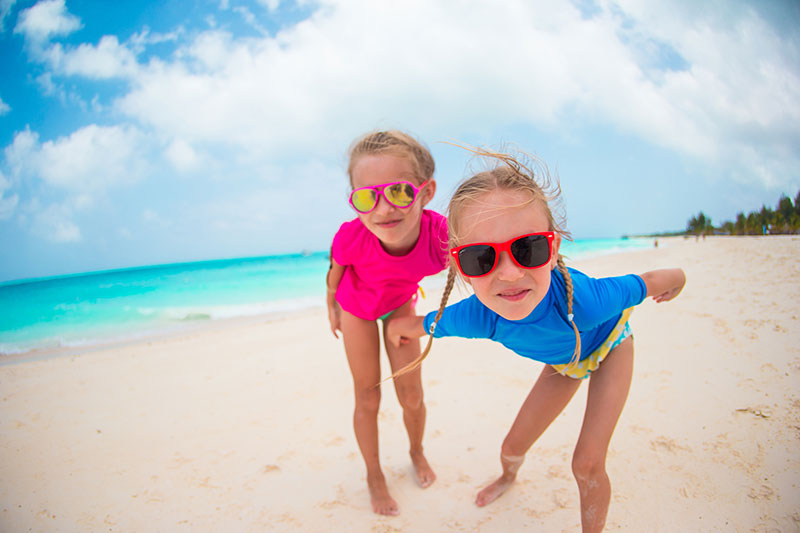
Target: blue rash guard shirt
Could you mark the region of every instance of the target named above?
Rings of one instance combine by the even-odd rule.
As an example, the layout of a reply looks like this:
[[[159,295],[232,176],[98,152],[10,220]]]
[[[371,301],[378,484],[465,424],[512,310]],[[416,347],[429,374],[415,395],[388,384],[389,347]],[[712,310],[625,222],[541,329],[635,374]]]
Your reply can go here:
[[[519,320],[507,320],[488,308],[474,295],[447,307],[435,328],[434,337],[455,336],[469,338],[487,338],[499,342],[521,356],[552,365],[569,363],[575,348],[575,333],[567,317],[567,308],[564,278],[558,270],[551,270],[551,284],[545,297],[526,318]],[[641,303],[646,296],[646,286],[641,277],[633,274],[618,277],[592,278],[576,270],[569,268],[573,284],[573,305],[574,321],[579,330],[581,341],[581,359],[587,357],[603,343],[614,328],[624,309]],[[435,311],[426,315],[424,322],[425,331],[429,333],[431,324],[436,315]]]

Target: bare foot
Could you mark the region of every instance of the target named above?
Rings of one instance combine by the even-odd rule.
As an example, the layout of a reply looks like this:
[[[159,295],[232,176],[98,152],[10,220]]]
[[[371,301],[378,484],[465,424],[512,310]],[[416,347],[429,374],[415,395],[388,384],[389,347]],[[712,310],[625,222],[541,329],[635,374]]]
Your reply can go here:
[[[423,453],[421,452],[410,452],[412,463],[414,467],[419,485],[423,488],[429,487],[435,480],[436,476],[426,459]]]
[[[382,474],[373,478],[368,476],[367,481],[374,513],[382,515],[395,516],[399,514],[399,509],[397,504],[394,499],[390,496],[385,480]]]
[[[509,476],[504,474],[491,484],[480,491],[476,498],[476,504],[481,507],[482,507],[494,501],[506,491],[513,482],[516,476]]]

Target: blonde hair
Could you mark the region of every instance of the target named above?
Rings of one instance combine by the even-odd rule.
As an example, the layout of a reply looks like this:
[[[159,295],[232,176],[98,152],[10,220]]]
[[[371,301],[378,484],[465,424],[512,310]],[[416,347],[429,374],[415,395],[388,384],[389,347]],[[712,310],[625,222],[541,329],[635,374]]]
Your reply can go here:
[[[394,130],[387,131],[375,131],[365,134],[354,141],[349,150],[349,162],[347,172],[352,186],[353,177],[352,172],[355,165],[362,156],[375,155],[386,154],[407,159],[412,164],[418,184],[432,179],[435,169],[434,160],[428,148],[420,141],[406,133]]]
[[[461,244],[461,213],[465,206],[478,202],[480,198],[489,193],[498,190],[528,193],[529,199],[521,205],[538,205],[543,209],[547,218],[550,231],[555,231],[566,239],[571,240],[571,235],[565,228],[565,220],[561,203],[561,191],[557,178],[552,177],[543,161],[521,152],[517,156],[478,148],[462,146],[484,161],[494,164],[493,168],[476,174],[461,183],[450,200],[447,211],[449,238],[449,246],[453,248]],[[417,359],[391,376],[395,378],[419,367],[430,351],[436,324],[441,317],[453,288],[456,277],[456,267],[451,256],[447,280],[439,308],[431,325],[429,336],[425,349]],[[579,359],[581,351],[581,343],[579,331],[573,320],[573,283],[562,256],[558,255],[557,268],[564,278],[568,319],[575,333],[576,345],[568,367],[572,368]]]

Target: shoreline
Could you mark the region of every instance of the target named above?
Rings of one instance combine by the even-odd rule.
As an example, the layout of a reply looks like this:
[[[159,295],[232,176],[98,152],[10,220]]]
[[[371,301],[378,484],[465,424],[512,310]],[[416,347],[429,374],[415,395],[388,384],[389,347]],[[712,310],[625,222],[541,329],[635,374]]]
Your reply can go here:
[[[0,367],[32,361],[44,360],[59,357],[69,357],[93,352],[161,341],[192,334],[206,330],[233,327],[243,324],[289,320],[305,313],[324,310],[324,299],[320,298],[320,304],[261,313],[193,321],[189,320],[159,323],[128,334],[121,334],[110,338],[103,336],[73,344],[44,346],[22,351],[6,352],[0,351]],[[620,254],[633,253],[651,249],[643,247],[605,252],[589,253],[575,260],[565,256],[569,264],[575,264],[605,256],[616,256]],[[445,276],[440,274],[423,280],[423,288],[426,292],[439,293],[444,284]],[[129,269],[118,269],[113,271],[103,271],[99,273],[131,270]]]
[[[184,324],[164,325],[152,330],[143,330],[129,337],[108,339],[99,338],[82,344],[36,348],[27,351],[7,353],[0,352],[0,367],[29,362],[46,360],[54,358],[78,356],[95,352],[147,345],[202,333],[206,331],[220,330],[263,323],[268,324],[294,319],[324,308],[320,305],[258,314],[215,319],[199,320]]]

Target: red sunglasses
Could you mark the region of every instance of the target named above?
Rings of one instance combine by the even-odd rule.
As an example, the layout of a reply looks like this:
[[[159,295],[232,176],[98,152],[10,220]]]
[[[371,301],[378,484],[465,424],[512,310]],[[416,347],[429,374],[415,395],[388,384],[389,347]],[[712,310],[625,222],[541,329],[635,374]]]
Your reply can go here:
[[[521,235],[503,243],[476,243],[459,246],[450,250],[461,273],[467,277],[479,277],[487,275],[495,269],[499,261],[500,252],[507,252],[515,264],[522,268],[531,269],[540,268],[550,261],[552,250],[552,245],[555,235],[552,231]]]

